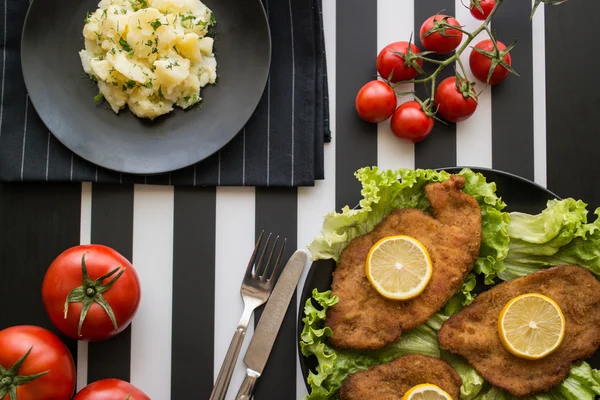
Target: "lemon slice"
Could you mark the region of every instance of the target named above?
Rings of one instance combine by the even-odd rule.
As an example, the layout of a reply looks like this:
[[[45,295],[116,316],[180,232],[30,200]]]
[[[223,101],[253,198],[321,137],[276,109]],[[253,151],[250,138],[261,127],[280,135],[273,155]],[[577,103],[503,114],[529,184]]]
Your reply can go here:
[[[521,358],[533,360],[542,358],[554,352],[561,344],[564,338],[566,324],[564,316],[558,304],[550,298],[540,294],[525,294],[516,297],[509,301],[500,314],[498,322],[498,329],[501,341],[507,350],[514,355]]]
[[[402,400],[452,400],[452,397],[446,392],[437,386],[432,384],[421,384],[413,387],[405,394]]]
[[[426,248],[416,239],[406,236],[390,236],[380,240],[372,246],[367,256],[366,265],[366,275],[372,286],[384,297],[395,300],[406,300],[416,297],[424,290],[432,276],[432,263]]]

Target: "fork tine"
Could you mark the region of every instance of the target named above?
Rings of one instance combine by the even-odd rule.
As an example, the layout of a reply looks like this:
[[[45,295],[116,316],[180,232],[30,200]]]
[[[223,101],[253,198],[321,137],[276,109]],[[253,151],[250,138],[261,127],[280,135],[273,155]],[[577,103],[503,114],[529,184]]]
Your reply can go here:
[[[261,272],[259,270],[263,269],[262,268],[264,256],[269,245],[270,239],[273,233],[269,233],[264,246],[261,253],[260,257],[258,261],[255,265],[253,276],[254,277],[260,276]]]
[[[274,267],[269,278],[269,282],[273,278],[275,274],[281,263],[283,254],[287,243],[287,238],[284,238],[283,244],[279,253]]]
[[[257,253],[259,248],[264,234],[264,229],[260,234],[258,238],[254,249],[249,261],[245,274],[245,276],[250,277],[252,274],[253,268],[256,258]]]
[[[275,240],[272,247],[268,258],[264,266],[264,272],[263,270],[260,275],[260,279],[263,283],[264,282],[268,279],[267,277],[270,264],[271,266],[271,261],[277,245],[279,239],[279,235],[278,235]]]

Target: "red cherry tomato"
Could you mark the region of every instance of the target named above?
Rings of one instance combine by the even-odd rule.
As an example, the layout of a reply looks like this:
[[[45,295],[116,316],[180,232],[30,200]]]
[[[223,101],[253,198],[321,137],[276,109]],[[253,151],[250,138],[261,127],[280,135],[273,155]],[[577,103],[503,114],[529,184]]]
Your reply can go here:
[[[418,102],[413,100],[402,104],[397,108],[392,117],[391,122],[391,130],[397,137],[411,141],[414,143],[422,141],[429,135],[433,128],[434,124],[433,118],[426,115],[421,106]]]
[[[419,72],[412,66],[406,64],[408,60],[404,57],[396,53],[400,53],[406,56],[408,54],[409,44],[410,43],[403,41],[392,43],[383,48],[378,55],[376,63],[377,71],[382,78],[387,79],[391,77],[390,82],[393,83],[415,79]],[[410,49],[413,54],[417,54],[421,52],[415,44],[410,44]],[[419,59],[413,61],[422,67],[423,63],[423,60]]]
[[[127,259],[111,248],[101,245],[81,245],[66,250],[55,259],[47,270],[42,286],[42,299],[47,312],[54,325],[62,332],[69,337],[82,340],[97,341],[107,339],[116,335],[127,327],[137,312],[141,295],[140,282],[136,271]],[[89,310],[80,327],[80,315],[86,306]],[[68,311],[65,319],[64,307],[68,302]],[[88,273],[84,275],[84,265]],[[105,303],[107,310],[100,305]]]
[[[0,390],[9,389],[1,399],[8,400],[11,387],[16,387],[16,399],[21,400],[70,400],[75,389],[76,377],[75,363],[68,349],[54,333],[37,326],[14,326],[0,331],[0,364],[3,368],[0,372]],[[9,368],[16,369],[16,376],[9,374]],[[19,366],[19,360],[25,358]]]
[[[456,49],[461,44],[463,33],[459,30],[453,28],[438,26],[445,21],[449,25],[460,27],[460,23],[455,18],[444,15],[437,15],[429,18],[423,23],[420,29],[420,39],[423,46],[428,50],[443,54],[448,53]],[[437,30],[428,34],[435,26]],[[441,32],[445,32],[444,36]]]
[[[389,118],[393,113],[397,104],[397,99],[394,90],[386,83],[381,81],[373,80],[364,85],[359,91],[357,95],[355,104],[357,112],[360,118],[368,122],[376,123],[381,122]]]
[[[485,20],[489,16],[491,12],[494,8],[496,4],[496,0],[479,0],[479,5],[481,8],[481,10],[478,9],[476,5],[474,0],[471,0],[470,5],[470,11],[473,17],[479,20]]]
[[[489,56],[482,54],[476,50],[472,50],[469,60],[470,69],[475,77],[482,82],[487,82],[489,72],[492,66],[492,60]],[[497,84],[503,81],[510,73],[503,65],[497,65],[492,74],[488,83],[491,85]],[[478,43],[475,47],[487,52],[494,52],[494,46],[492,40],[487,39]],[[510,53],[506,52],[502,58],[507,65],[511,66],[512,64]],[[506,46],[501,42],[497,40],[497,46],[500,51],[506,50]]]
[[[444,119],[450,122],[458,122],[466,120],[475,112],[477,107],[476,94],[475,90],[465,81],[459,82],[460,90],[457,86],[456,77],[449,77],[442,81],[436,90],[435,97],[435,104],[438,110],[437,113]]]
[[[106,379],[97,381],[83,388],[72,400],[150,400],[150,397],[136,387],[127,382],[116,379]]]

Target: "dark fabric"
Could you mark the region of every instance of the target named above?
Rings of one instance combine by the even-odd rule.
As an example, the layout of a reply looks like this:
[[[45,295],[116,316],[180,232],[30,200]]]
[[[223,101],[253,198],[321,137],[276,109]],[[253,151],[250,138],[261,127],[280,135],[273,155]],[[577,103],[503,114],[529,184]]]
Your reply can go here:
[[[313,186],[316,179],[324,179],[323,145],[330,140],[326,61],[321,6],[322,0],[262,0],[268,14],[272,40],[272,55],[271,74],[264,94],[255,112],[243,130],[221,151],[193,166],[167,174],[150,176],[128,175],[104,169],[82,159],[63,146],[44,126],[28,98],[22,76],[20,58],[20,38],[29,0],[7,0],[6,23],[0,30],[0,62],[2,105],[0,113],[0,181],[85,181],[116,183],[172,184],[182,186]],[[0,4],[0,15],[4,15],[4,4]]]

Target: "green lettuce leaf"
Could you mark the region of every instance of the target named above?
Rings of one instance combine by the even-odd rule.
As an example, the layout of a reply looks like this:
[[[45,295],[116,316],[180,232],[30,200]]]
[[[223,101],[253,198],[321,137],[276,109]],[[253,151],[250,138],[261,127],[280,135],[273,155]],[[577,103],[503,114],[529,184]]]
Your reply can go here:
[[[587,269],[600,279],[600,212],[600,208],[596,210],[596,220],[592,223],[587,222],[588,211],[584,202],[569,198],[564,200],[549,200],[546,209],[539,214],[533,215],[518,213],[510,213],[510,223],[507,231],[510,238],[508,255],[498,263],[503,265],[502,271],[497,275],[503,280],[510,280],[527,275],[540,269],[565,264],[575,264]]]
[[[393,210],[399,208],[416,208],[427,212],[430,206],[424,192],[425,185],[435,182],[442,182],[450,178],[450,174],[444,171],[417,169],[381,170],[376,167],[359,169],[355,174],[362,186],[361,193],[363,197],[357,208],[344,207],[340,213],[334,212],[326,215],[321,233],[308,247],[312,254],[312,259],[332,259],[337,261],[341,252],[353,238],[369,232],[385,217]],[[505,258],[508,252],[509,240],[506,230],[509,222],[508,213],[502,211],[506,206],[502,199],[496,196],[496,186],[494,182],[488,183],[484,176],[469,169],[464,169],[458,174],[465,177],[464,192],[474,197],[479,203],[482,214],[482,238],[480,256],[475,265],[475,272],[485,274],[486,282],[491,283],[497,274],[502,270],[503,264],[499,262]]]

